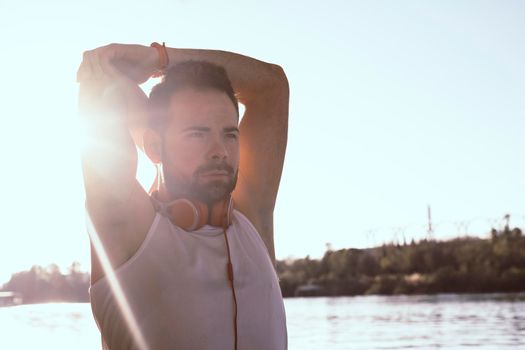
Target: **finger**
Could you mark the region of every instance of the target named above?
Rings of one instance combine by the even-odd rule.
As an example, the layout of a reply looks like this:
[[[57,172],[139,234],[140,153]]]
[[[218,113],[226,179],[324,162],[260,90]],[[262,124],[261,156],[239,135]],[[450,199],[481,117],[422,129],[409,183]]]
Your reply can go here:
[[[79,83],[83,80],[83,74],[82,72],[83,68],[82,63],[77,70],[76,75],[76,82]]]
[[[101,58],[100,58],[99,54],[99,50],[93,50],[91,54],[89,56],[89,61],[91,69],[93,76],[94,79],[100,80],[104,80],[106,77],[100,63]]]
[[[90,65],[88,61],[88,57],[89,53],[90,52],[86,51],[83,54],[83,58],[81,63],[77,71],[77,75],[76,76],[77,82],[86,81],[84,80],[89,80],[91,74],[90,70]]]

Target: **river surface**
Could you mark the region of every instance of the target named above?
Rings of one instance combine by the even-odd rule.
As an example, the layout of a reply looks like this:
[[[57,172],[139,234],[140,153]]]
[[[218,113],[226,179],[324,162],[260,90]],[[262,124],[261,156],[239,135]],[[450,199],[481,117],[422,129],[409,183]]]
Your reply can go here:
[[[290,350],[326,349],[435,349],[439,348],[454,349],[525,349],[525,293],[515,294],[495,294],[461,295],[447,294],[428,296],[371,296],[324,298],[299,298],[285,299]],[[0,350],[17,349],[100,349],[100,337],[92,316],[89,304],[52,303],[0,308]]]

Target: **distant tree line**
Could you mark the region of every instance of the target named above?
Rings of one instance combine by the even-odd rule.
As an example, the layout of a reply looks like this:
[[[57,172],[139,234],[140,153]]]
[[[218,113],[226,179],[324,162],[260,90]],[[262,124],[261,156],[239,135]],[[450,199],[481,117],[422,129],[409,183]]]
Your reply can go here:
[[[476,293],[481,292],[512,292],[525,291],[525,239],[520,229],[516,228],[511,230],[507,227],[502,231],[493,230],[491,239],[467,238],[458,238],[447,241],[424,240],[407,244],[386,244],[379,247],[367,249],[343,249],[335,251],[328,250],[320,260],[307,258],[290,261],[282,260],[277,262],[277,269],[283,296],[310,295],[336,296],[341,295],[384,294]],[[22,294],[24,303],[35,303],[52,301],[81,302],[88,302],[89,273],[80,271],[79,263],[73,263],[64,275],[55,264],[46,267],[34,266],[29,270],[13,274],[11,278],[0,290],[18,292]]]
[[[336,251],[328,250],[320,260],[307,258],[290,261],[278,261],[277,268],[283,296],[288,297],[302,294],[302,287],[309,286],[317,288],[304,289],[306,294],[330,296],[343,295],[378,294],[386,295],[395,294],[466,293],[525,291],[525,240],[519,227],[511,230],[506,227],[501,233],[493,229],[491,239],[468,238],[458,238],[447,241],[424,240],[407,244],[386,244],[380,247],[368,249],[344,249]]]
[[[23,303],[37,303],[54,301],[67,302],[85,302],[89,300],[88,291],[90,278],[88,273],[80,271],[80,265],[75,262],[68,269],[67,274],[63,274],[55,263],[45,267],[35,265],[28,271],[19,272],[12,275],[10,280],[4,284],[1,290],[22,293]]]

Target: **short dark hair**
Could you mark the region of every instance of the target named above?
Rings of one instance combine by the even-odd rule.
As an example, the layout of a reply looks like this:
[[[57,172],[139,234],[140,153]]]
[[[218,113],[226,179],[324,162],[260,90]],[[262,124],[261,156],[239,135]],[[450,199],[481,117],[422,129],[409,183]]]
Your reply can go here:
[[[171,97],[175,93],[185,89],[206,90],[210,89],[224,92],[232,102],[239,116],[238,102],[230,81],[224,68],[215,64],[204,61],[194,61],[192,60],[179,63],[169,69],[164,76],[161,82],[153,87],[149,96],[149,126],[154,129],[158,130],[164,127],[166,122],[167,113]]]

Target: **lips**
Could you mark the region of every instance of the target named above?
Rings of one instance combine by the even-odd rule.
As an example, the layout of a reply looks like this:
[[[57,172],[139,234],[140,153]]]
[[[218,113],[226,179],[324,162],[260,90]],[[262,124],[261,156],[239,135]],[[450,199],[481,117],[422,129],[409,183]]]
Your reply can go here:
[[[207,177],[221,177],[230,176],[230,174],[228,172],[224,171],[216,171],[212,172],[201,174],[202,176]]]
[[[210,163],[200,167],[196,172],[196,176],[204,178],[231,178],[235,172],[232,167],[225,163],[217,164]]]
[[[231,174],[227,171],[213,171],[209,172],[205,172],[201,174],[201,176],[210,177],[214,177],[218,176],[219,177],[224,176],[228,176]]]

